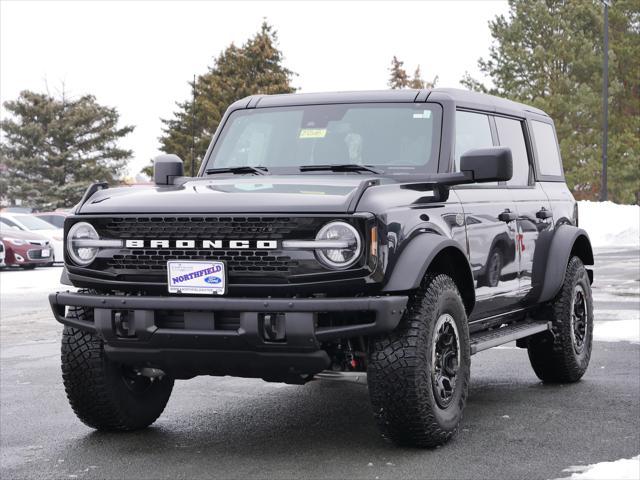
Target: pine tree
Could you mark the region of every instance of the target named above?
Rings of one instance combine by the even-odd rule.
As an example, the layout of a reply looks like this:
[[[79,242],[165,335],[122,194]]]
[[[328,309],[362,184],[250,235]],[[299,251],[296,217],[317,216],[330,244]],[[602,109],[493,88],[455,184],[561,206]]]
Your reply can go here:
[[[436,86],[438,79],[437,74],[431,82],[425,81],[422,77],[420,65],[418,65],[411,80],[410,80],[407,87],[414,89],[432,89]]]
[[[221,52],[207,72],[197,77],[195,85],[195,112],[193,108],[191,99],[177,104],[178,108],[171,119],[163,119],[163,134],[159,139],[162,152],[177,154],[185,163],[185,173],[190,174],[192,139],[195,132],[195,148],[196,170],[205,154],[211,139],[227,107],[235,101],[249,95],[291,93],[295,91],[291,84],[294,73],[283,66],[283,55],[277,45],[277,32],[264,21],[260,31],[240,47],[232,44]],[[152,167],[146,167],[145,172],[149,173]],[[194,83],[189,82],[193,89]]]
[[[404,62],[400,61],[395,55],[392,60],[390,70],[390,78],[388,84],[391,89],[399,89],[406,88],[409,84],[409,79],[407,74],[403,66]]]
[[[598,199],[600,184],[602,133],[602,50],[603,16],[601,3],[596,1],[570,2],[559,0],[536,1],[510,0],[509,17],[499,16],[488,24],[494,41],[487,59],[479,59],[479,69],[491,78],[494,86],[489,88],[467,74],[460,83],[471,89],[495,94],[533,105],[546,111],[555,121],[567,180],[577,198]],[[610,111],[609,134],[609,187],[611,200],[623,203],[637,202],[640,194],[640,80],[637,60],[640,56],[640,31],[638,27],[640,4],[635,0],[617,0],[610,10],[609,95]]]
[[[20,201],[25,205],[38,208],[70,207],[77,203],[89,184],[96,181],[107,181],[113,183],[123,171],[132,152],[118,147],[117,142],[133,130],[132,126],[118,127],[119,115],[116,109],[100,105],[93,96],[87,95],[74,99],[67,98],[64,93],[58,99],[46,94],[23,91],[16,100],[4,102],[4,106],[11,116],[0,122],[0,128],[4,134],[0,149],[0,169],[3,173],[0,179],[1,196],[13,205]]]
[[[422,77],[420,65],[418,65],[411,80],[403,66],[404,62],[399,60],[396,56],[394,56],[391,63],[391,67],[389,68],[390,76],[388,83],[391,89],[400,89],[404,88],[421,89],[429,89],[434,88],[438,80],[438,76],[435,77],[432,82],[425,81]]]
[[[425,84],[426,84],[421,75],[420,66],[421,65],[418,65],[411,80],[410,80],[408,84],[409,88],[416,89],[421,89],[425,88]]]

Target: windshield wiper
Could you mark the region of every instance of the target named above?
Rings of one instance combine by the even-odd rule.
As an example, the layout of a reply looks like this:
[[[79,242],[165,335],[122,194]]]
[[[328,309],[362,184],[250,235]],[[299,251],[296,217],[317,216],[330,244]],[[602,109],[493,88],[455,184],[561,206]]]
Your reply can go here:
[[[205,170],[205,174],[220,174],[224,173],[241,174],[245,174],[252,173],[258,175],[263,175],[267,174],[268,170],[265,166],[238,166],[236,167],[212,168]]]
[[[380,174],[384,173],[381,171],[366,165],[354,164],[321,164],[317,165],[308,165],[300,166],[300,172],[315,171],[322,171],[324,170],[336,172],[368,172],[376,174]]]

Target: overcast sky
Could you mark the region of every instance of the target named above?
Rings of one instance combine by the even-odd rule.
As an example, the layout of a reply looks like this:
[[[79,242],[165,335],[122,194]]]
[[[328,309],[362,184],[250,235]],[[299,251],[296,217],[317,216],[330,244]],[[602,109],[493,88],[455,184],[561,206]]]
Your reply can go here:
[[[135,173],[159,152],[157,139],[161,133],[160,118],[171,117],[176,102],[189,98],[190,91],[187,81],[206,70],[218,53],[231,43],[241,44],[258,30],[264,17],[277,29],[286,67],[298,73],[293,83],[302,92],[375,89],[386,89],[392,55],[397,55],[410,73],[419,63],[425,79],[439,75],[438,86],[457,87],[466,70],[478,77],[477,58],[487,55],[491,41],[487,21],[508,11],[507,1],[311,2],[269,2],[109,1],[105,2],[11,1],[1,0],[0,5],[0,96],[3,102],[15,98],[22,89],[59,93],[64,82],[66,93],[73,95],[94,94],[99,102],[119,109],[122,124],[133,124],[137,128],[121,144],[135,152],[130,171]]]

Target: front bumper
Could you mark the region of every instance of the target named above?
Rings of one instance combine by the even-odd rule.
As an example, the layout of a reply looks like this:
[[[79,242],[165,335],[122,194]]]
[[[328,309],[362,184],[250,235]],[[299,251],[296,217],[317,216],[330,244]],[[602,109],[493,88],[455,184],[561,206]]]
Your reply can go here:
[[[321,342],[337,338],[369,335],[393,330],[399,322],[407,303],[407,296],[389,296],[346,298],[308,298],[300,299],[140,296],[110,296],[81,293],[60,292],[50,294],[49,298],[54,315],[60,323],[100,335],[105,340],[105,351],[110,358],[123,364],[161,368],[177,378],[186,378],[200,374],[228,375],[265,378],[270,380],[287,381],[324,370],[330,363],[327,353],[321,349]],[[327,326],[318,326],[318,314],[362,312],[368,323]],[[265,334],[265,314],[276,314],[285,338],[271,342]],[[239,312],[238,327],[220,329],[216,323],[216,316],[230,312]],[[65,306],[75,306],[93,309],[93,321],[65,316]],[[181,328],[166,328],[158,319],[167,312],[182,315],[185,321]]]

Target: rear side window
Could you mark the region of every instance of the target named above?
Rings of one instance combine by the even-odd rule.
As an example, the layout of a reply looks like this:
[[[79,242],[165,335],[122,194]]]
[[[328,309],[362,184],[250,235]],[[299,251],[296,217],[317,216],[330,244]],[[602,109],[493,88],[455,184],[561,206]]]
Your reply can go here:
[[[556,176],[562,176],[562,170],[558,148],[553,126],[551,124],[535,121],[531,122],[534,138],[535,150],[538,164],[541,175]]]
[[[511,148],[513,163],[513,175],[511,180],[507,181],[507,185],[520,186],[528,186],[530,177],[530,165],[521,121],[500,117],[495,117],[497,131],[500,145]]]
[[[460,156],[472,149],[493,147],[493,143],[488,115],[462,111],[456,111],[456,129],[455,152],[455,171],[460,171]]]

